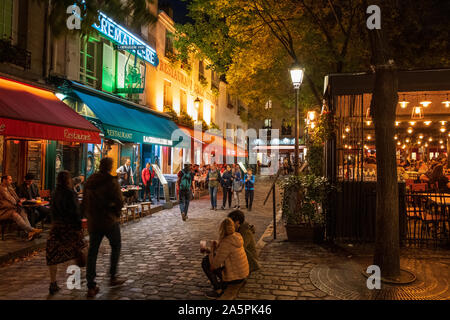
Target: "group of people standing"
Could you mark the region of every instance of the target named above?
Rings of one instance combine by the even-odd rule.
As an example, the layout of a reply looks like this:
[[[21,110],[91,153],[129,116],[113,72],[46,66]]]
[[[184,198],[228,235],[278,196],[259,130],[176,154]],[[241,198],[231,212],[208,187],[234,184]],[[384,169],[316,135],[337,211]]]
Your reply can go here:
[[[252,172],[252,169],[248,169],[247,173],[243,177],[239,165],[227,165],[225,170],[222,172],[219,171],[215,163],[212,163],[209,169],[206,179],[210,196],[211,206],[210,210],[217,210],[217,197],[219,185],[222,187],[223,197],[221,210],[225,210],[228,200],[228,208],[231,209],[233,194],[235,202],[234,209],[240,209],[240,193],[245,189],[245,201],[247,210],[251,212],[254,198],[254,191],[255,177]],[[186,164],[182,170],[178,174],[178,180],[177,182],[179,191],[180,207],[181,214],[183,221],[187,221],[188,211],[190,201],[193,196],[192,192],[193,188],[194,173],[190,164]]]

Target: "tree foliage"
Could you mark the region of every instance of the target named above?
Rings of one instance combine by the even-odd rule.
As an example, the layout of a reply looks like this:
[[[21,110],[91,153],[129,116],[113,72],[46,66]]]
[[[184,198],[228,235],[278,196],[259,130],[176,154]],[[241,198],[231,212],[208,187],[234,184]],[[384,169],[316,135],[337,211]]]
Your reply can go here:
[[[207,58],[213,63],[212,68],[225,75],[232,91],[237,94],[249,107],[251,117],[260,119],[268,116],[263,104],[270,98],[280,107],[272,111],[276,114],[284,113],[290,114],[292,119],[293,94],[288,69],[296,59],[306,68],[300,103],[303,110],[322,105],[323,79],[327,73],[356,72],[371,70],[370,44],[367,33],[366,22],[366,12],[367,4],[362,0],[193,0],[189,5],[189,15],[194,22],[181,26],[177,26],[178,32],[175,44],[181,56],[185,59],[191,54],[197,54]],[[395,57],[399,57],[397,64],[401,69],[440,67],[449,65],[449,30],[447,23],[450,2],[437,0],[426,1],[414,0],[396,0],[395,6],[385,7],[388,12],[383,12],[382,27],[388,30],[387,36]]]
[[[57,37],[70,33],[79,33],[82,35],[90,35],[93,31],[91,25],[98,22],[98,12],[100,11],[110,16],[119,23],[128,25],[128,27],[134,31],[141,31],[141,26],[150,24],[157,21],[157,17],[148,10],[147,4],[153,3],[153,0],[128,0],[124,1],[118,0],[60,0],[56,1],[40,0],[36,0],[45,6],[50,2],[49,13],[49,23],[53,35]],[[68,30],[66,23],[69,16],[66,11],[68,7],[76,4],[81,10],[81,30]]]

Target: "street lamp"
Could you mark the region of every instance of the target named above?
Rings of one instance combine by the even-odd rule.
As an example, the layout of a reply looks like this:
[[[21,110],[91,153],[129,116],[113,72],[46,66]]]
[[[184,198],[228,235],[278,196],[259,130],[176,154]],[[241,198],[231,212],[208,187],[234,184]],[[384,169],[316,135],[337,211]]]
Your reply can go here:
[[[294,164],[294,169],[295,175],[299,175],[299,165],[298,161],[299,155],[299,125],[298,102],[298,98],[300,86],[301,86],[304,74],[304,69],[298,64],[297,60],[290,69],[291,78],[295,91],[296,95],[295,102],[295,146],[294,157],[295,155]]]
[[[199,111],[200,105],[200,99],[197,97],[194,101],[194,108],[196,115],[197,113],[197,117],[196,121],[199,121],[200,120],[199,113],[200,109]]]

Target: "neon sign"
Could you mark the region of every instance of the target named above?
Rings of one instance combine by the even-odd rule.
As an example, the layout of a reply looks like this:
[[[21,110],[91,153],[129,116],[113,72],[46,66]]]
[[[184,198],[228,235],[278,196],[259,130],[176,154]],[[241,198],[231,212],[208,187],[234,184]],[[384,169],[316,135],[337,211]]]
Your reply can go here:
[[[159,62],[156,51],[151,47],[124,28],[115,22],[104,14],[99,11],[99,24],[93,24],[93,28],[108,38],[121,46],[129,46],[135,48],[141,48],[136,50],[130,50],[131,54],[132,53],[136,52],[137,56],[153,65],[154,67],[158,66]]]

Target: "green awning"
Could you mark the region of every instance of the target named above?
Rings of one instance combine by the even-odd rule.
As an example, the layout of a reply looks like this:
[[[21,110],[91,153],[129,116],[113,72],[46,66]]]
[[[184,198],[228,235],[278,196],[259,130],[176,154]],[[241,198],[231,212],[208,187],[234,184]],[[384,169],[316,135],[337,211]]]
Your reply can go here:
[[[100,121],[106,138],[115,139],[128,142],[157,144],[167,146],[186,147],[190,147],[190,137],[183,133],[173,121],[164,117],[142,109],[130,104],[106,97],[76,88],[72,88],[73,93],[87,105],[94,113]]]

